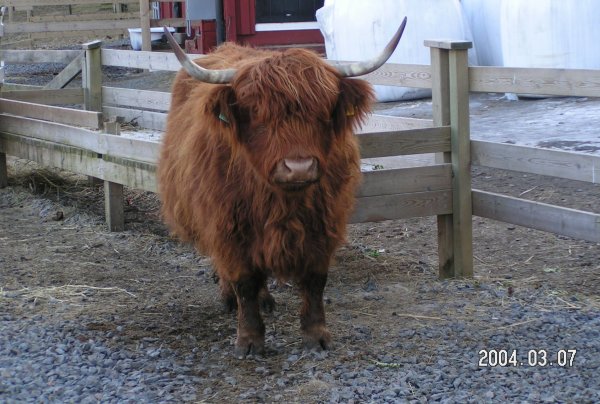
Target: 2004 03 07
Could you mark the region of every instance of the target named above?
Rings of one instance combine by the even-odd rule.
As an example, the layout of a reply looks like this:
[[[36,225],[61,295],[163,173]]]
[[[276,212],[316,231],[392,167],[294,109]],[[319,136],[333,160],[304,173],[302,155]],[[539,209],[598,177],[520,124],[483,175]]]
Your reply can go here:
[[[517,367],[521,366],[538,367],[573,367],[577,349],[558,349],[556,353],[543,349],[530,349],[522,357],[516,349],[509,350],[503,349],[482,349],[478,351],[479,358],[478,367]]]

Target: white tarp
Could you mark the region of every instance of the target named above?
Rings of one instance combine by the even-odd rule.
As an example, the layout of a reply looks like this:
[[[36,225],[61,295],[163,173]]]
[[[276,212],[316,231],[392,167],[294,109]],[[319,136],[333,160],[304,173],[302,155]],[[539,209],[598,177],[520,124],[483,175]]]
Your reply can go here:
[[[328,59],[350,61],[363,60],[373,57],[381,51],[397,29],[404,16],[408,16],[408,22],[400,44],[390,59],[390,63],[419,64],[430,64],[430,49],[424,46],[425,39],[441,39],[472,40],[459,0],[373,0],[367,1],[345,0],[325,0],[324,7],[316,11],[317,19],[324,39]],[[406,100],[431,96],[430,90],[385,86],[376,86],[378,101]],[[477,63],[474,48],[469,53],[469,62],[472,66]]]
[[[473,34],[480,65],[515,67],[568,68],[586,68],[595,69],[600,68],[600,1],[596,0],[461,0]]]

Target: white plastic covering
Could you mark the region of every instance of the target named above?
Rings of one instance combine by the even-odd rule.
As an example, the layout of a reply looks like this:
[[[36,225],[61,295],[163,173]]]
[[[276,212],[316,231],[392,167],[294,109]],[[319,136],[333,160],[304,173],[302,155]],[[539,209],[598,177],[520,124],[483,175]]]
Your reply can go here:
[[[461,0],[464,9],[473,34],[480,65],[515,67],[579,68],[600,68],[600,1],[596,0]]]
[[[324,40],[328,59],[351,61],[368,59],[379,53],[387,43],[398,27],[405,15],[409,18],[406,29],[398,47],[390,59],[391,63],[420,64],[430,64],[430,49],[424,46],[424,39],[443,39],[472,40],[459,0],[371,0],[367,1],[345,0],[325,0],[324,7],[318,10],[316,15]],[[427,97],[431,94],[430,90],[385,86],[376,86],[378,101],[406,100]],[[473,48],[469,54],[469,63],[473,65],[478,62]]]

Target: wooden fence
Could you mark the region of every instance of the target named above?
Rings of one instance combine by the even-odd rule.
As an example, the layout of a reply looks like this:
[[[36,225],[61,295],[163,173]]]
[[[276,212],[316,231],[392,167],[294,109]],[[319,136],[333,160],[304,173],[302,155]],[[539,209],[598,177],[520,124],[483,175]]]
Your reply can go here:
[[[165,25],[173,27],[186,27],[186,21],[182,18],[153,19],[150,6],[150,0],[0,0],[0,6],[6,6],[7,12],[4,21],[4,25],[0,27],[0,37],[6,34],[28,34],[31,39],[45,39],[49,37],[79,36],[84,35],[97,37],[101,36],[118,35],[124,36],[128,34],[128,28],[142,28],[142,43],[143,50],[151,50],[150,35],[150,27],[161,27]],[[48,6],[59,6],[65,9],[65,13],[48,13]],[[15,12],[27,13],[24,20],[15,18]],[[152,0],[152,2],[168,2],[173,0]],[[10,46],[10,43],[2,46]]]
[[[471,164],[569,178],[596,183],[600,182],[600,157],[591,155],[469,140],[469,91],[586,95],[600,95],[600,72],[552,69],[517,69],[467,67],[468,42],[426,41],[431,50],[431,66],[389,64],[365,77],[372,83],[432,89],[433,120],[426,120],[372,115],[358,133],[363,158],[429,153],[437,153],[436,165],[364,172],[364,182],[358,193],[353,222],[367,222],[422,216],[438,216],[439,273],[443,277],[472,277],[472,214],[600,243],[600,215],[471,189]],[[135,120],[143,128],[163,131],[170,102],[170,93],[102,87],[100,65],[176,71],[180,66],[173,54],[101,49],[99,42],[85,44],[82,51],[67,52],[57,51],[5,52],[5,63],[57,61],[82,67],[84,79],[82,89],[64,89],[59,82],[51,88],[3,91],[0,101],[0,186],[7,184],[6,155],[12,155],[99,178],[105,181],[106,215],[110,229],[123,228],[122,185],[156,192],[155,168],[160,142],[118,135],[118,125],[102,125],[119,117],[128,121]],[[69,109],[55,105],[81,104],[86,110]]]

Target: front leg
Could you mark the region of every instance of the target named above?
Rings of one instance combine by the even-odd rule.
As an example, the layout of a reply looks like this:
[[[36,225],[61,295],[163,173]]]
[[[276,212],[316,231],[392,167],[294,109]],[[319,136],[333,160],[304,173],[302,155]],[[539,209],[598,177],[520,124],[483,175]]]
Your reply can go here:
[[[301,330],[303,334],[304,343],[307,348],[321,347],[323,349],[328,349],[331,343],[331,335],[326,326],[323,298],[323,293],[327,278],[327,272],[319,273],[313,271],[307,270],[299,282],[300,291],[303,301],[300,314]]]
[[[235,356],[243,360],[248,354],[264,354],[264,345],[265,327],[259,311],[259,293],[265,281],[263,277],[254,275],[249,277],[243,278],[235,282],[231,282],[231,286],[236,296],[238,309],[237,314],[238,323]]]

